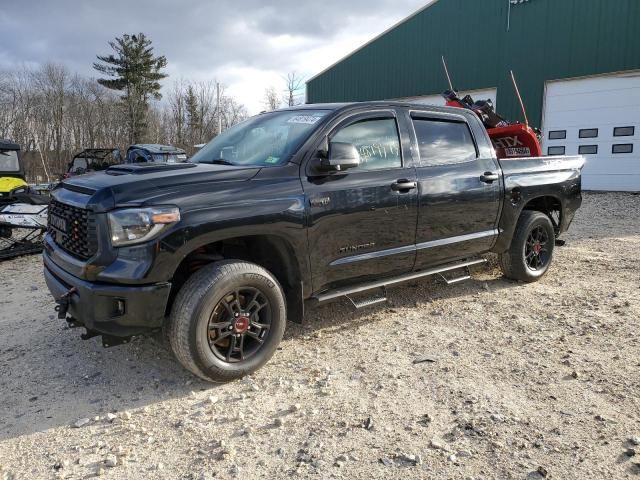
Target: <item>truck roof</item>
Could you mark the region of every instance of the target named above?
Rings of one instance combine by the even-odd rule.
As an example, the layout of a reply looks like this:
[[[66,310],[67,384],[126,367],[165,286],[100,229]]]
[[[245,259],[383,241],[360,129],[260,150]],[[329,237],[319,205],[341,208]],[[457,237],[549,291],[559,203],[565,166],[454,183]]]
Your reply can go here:
[[[323,103],[299,105],[278,110],[277,111],[315,110],[327,110],[336,111],[359,107],[400,107],[422,109],[428,109],[435,112],[452,113],[460,113],[466,110],[457,107],[439,106],[423,104],[418,103],[393,100],[380,100],[378,101],[352,102],[336,103]]]
[[[9,140],[3,139],[0,138],[0,150],[20,150],[20,145]]]

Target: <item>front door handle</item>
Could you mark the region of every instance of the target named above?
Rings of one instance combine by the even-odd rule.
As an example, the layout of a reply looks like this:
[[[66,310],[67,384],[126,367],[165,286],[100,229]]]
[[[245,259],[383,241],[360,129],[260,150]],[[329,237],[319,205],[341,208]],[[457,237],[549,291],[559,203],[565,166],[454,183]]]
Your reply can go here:
[[[491,172],[486,172],[480,176],[480,180],[485,183],[490,184],[494,182],[499,180],[499,175],[495,173]]]
[[[407,192],[413,190],[417,188],[417,182],[404,179],[402,179],[395,182],[391,185],[391,190],[398,192]]]

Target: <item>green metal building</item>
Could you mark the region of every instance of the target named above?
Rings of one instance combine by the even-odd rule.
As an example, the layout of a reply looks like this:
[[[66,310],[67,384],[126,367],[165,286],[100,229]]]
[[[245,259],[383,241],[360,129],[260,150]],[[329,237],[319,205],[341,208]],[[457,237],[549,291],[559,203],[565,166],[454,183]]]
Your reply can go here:
[[[530,124],[543,128],[545,152],[549,154],[580,154],[586,155],[585,188],[605,190],[640,190],[640,0],[436,0],[311,79],[307,82],[307,99],[309,103],[401,99],[430,103],[442,103],[438,94],[449,88],[440,58],[445,56],[455,89],[481,99],[492,98],[501,116],[514,120],[523,119],[511,81],[510,70],[515,74],[526,106]]]

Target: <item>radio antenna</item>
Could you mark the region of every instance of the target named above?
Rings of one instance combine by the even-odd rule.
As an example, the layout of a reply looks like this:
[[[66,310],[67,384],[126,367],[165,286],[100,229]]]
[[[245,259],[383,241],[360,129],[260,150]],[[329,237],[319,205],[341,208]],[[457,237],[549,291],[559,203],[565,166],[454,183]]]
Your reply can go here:
[[[510,71],[513,84],[516,93],[524,116],[525,122],[525,124],[528,128],[529,124],[528,119],[525,107],[513,72],[512,70]]]
[[[449,86],[451,91],[455,91],[454,90],[451,79],[446,62],[444,56],[442,56],[442,62],[444,69],[448,82]]]

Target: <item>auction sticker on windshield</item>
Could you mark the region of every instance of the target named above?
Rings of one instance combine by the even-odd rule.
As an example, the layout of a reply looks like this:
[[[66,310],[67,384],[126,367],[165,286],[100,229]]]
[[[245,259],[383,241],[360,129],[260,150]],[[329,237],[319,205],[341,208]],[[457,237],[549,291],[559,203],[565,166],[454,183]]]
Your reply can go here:
[[[318,122],[322,117],[317,116],[303,115],[297,115],[299,116],[295,116],[288,120],[288,123],[305,124],[312,125]]]

